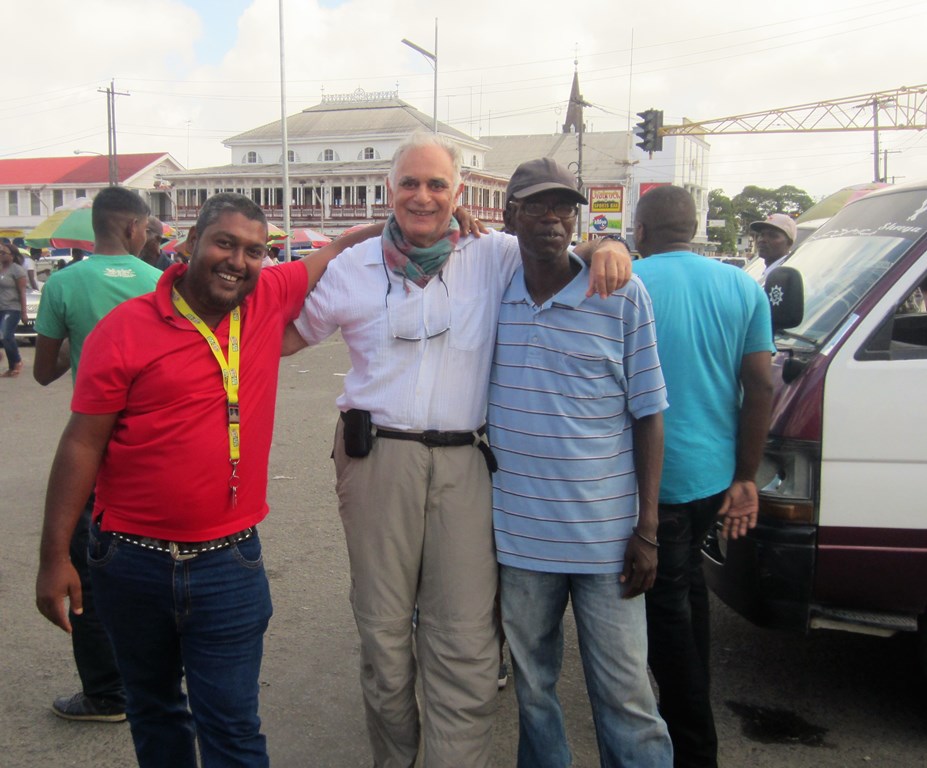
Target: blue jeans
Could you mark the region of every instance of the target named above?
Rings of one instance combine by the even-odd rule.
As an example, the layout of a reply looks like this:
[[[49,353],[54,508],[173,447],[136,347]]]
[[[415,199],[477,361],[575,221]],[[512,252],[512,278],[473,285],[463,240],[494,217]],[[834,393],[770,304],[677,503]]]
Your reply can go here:
[[[519,713],[518,768],[563,768],[572,762],[556,687],[562,665],[563,647],[563,616],[569,599],[572,603],[584,672],[593,716],[602,768],[669,768],[672,764],[672,748],[665,724],[659,715],[647,672],[647,638],[643,597],[623,600],[617,574],[561,574],[529,571],[501,565],[500,574],[503,625],[510,648]]]
[[[264,635],[272,611],[269,589],[257,534],[238,544],[184,561],[174,561],[170,554],[146,549],[119,540],[95,525],[90,529],[89,562],[98,611],[110,636],[127,691],[127,713],[140,768],[196,768],[195,740],[198,740],[203,768],[265,768],[269,763],[258,715],[258,687]],[[180,683],[185,674],[190,708]]]
[[[701,545],[725,496],[721,494],[681,504],[659,506],[658,540],[660,544],[656,583],[646,596],[650,667],[659,687],[661,716],[666,720],[673,742],[676,768],[717,768],[717,739],[710,699],[710,626],[708,593],[702,569]]]
[[[87,559],[88,553],[88,541],[95,495],[91,494],[73,534],[70,545],[70,559],[80,578],[83,600],[83,612],[79,615],[69,613],[72,629],[71,638],[74,657],[83,692],[86,696],[125,708],[126,697],[123,684],[109,638],[97,612]]]
[[[21,361],[21,358],[15,338],[15,330],[19,323],[21,318],[21,310],[0,310],[0,341],[7,355],[9,368],[11,369]]]

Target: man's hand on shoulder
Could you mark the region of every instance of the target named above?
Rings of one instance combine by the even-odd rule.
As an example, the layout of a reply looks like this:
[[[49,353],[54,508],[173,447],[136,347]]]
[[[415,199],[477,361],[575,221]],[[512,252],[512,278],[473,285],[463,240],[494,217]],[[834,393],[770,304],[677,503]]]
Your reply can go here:
[[[586,294],[587,298],[596,295],[605,298],[628,282],[632,275],[632,264],[630,252],[623,241],[602,238],[595,241],[588,241],[577,245],[575,251],[590,267],[590,283]]]
[[[489,229],[477,218],[470,213],[470,211],[462,206],[458,206],[453,214],[458,223],[461,237],[471,235],[476,238],[488,233]]]

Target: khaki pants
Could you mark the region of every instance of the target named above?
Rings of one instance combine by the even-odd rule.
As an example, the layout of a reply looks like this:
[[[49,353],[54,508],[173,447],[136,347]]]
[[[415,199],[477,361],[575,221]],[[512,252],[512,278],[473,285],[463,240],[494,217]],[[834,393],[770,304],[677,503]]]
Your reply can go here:
[[[342,424],[339,420],[335,436],[334,454],[340,510],[351,566],[351,599],[361,642],[361,680],[369,732],[376,768],[409,768],[415,764],[419,746],[419,715],[415,692],[417,654],[423,697],[424,768],[482,768],[490,764],[492,722],[497,694],[498,632],[493,611],[497,574],[492,525],[490,477],[482,454],[474,447],[429,448],[417,442],[378,438],[371,453],[363,459],[350,459],[343,451]],[[417,605],[418,619],[414,650],[412,616]]]

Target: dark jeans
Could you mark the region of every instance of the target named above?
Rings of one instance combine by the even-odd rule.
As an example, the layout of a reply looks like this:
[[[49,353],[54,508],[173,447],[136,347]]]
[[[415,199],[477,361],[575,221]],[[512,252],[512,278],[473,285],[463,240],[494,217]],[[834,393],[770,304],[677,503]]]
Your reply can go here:
[[[713,522],[724,497],[723,493],[683,504],[659,506],[658,540],[660,544],[656,584],[646,595],[650,667],[659,687],[659,710],[667,724],[674,748],[674,767],[679,768],[715,768],[717,764],[717,740],[710,700],[710,632],[708,596],[702,568],[700,545]]]
[[[202,768],[267,768],[269,762],[258,716],[258,688],[264,636],[272,610],[268,581],[264,569],[259,538],[256,534],[242,543],[177,562],[169,554],[124,542],[95,525],[91,528],[89,565],[101,616],[111,638],[128,694],[127,713],[140,768],[197,768],[195,741],[199,743]],[[185,675],[189,703],[180,685]]]
[[[94,501],[92,494],[81,515],[70,542],[70,559],[79,576],[83,597],[83,613],[79,615],[70,612],[69,616],[72,626],[72,643],[73,653],[83,692],[87,696],[125,707],[126,700],[124,688],[109,638],[97,614],[87,561],[89,528]]]
[[[0,342],[8,357],[9,368],[11,369],[21,361],[21,358],[15,338],[15,330],[19,323],[21,318],[21,310],[0,310]]]

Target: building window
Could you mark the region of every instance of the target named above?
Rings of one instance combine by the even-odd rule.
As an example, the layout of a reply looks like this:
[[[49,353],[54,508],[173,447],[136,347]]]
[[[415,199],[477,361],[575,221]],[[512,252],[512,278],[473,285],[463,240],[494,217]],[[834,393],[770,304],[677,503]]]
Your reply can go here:
[[[32,216],[41,216],[41,206],[40,193],[35,191],[30,191],[30,212]]]
[[[290,163],[301,162],[299,156],[291,149],[287,151],[287,161]]]
[[[472,167],[478,167],[478,163],[477,156],[474,154],[472,157],[472,164],[471,162]]]
[[[81,189],[79,188],[75,190],[75,197],[79,199],[80,198],[85,198],[87,197],[87,193],[86,189]]]
[[[367,146],[358,153],[357,160],[375,160],[380,159],[380,155],[378,151],[373,147]]]
[[[376,205],[380,205],[384,204],[384,189],[383,185],[375,185],[374,190],[374,202]]]
[[[8,193],[8,213],[10,216],[14,216],[18,215],[18,191],[14,190],[10,190]]]
[[[53,210],[63,206],[64,202],[64,194],[63,190],[53,190]]]
[[[256,164],[261,162],[259,155],[254,151],[249,151],[245,157],[245,164]]]
[[[326,149],[321,153],[319,155],[317,160],[325,162],[339,161],[340,158],[337,152],[332,149]]]

